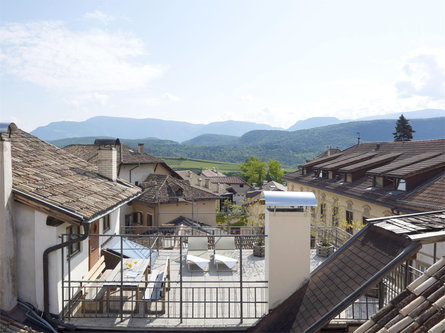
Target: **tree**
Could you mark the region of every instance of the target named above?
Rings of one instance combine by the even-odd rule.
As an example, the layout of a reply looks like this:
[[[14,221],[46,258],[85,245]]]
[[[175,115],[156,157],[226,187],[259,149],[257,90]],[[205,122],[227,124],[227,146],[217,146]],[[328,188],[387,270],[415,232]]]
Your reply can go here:
[[[266,163],[256,157],[252,156],[247,160],[241,164],[240,168],[241,168],[243,178],[250,184],[255,183],[260,186],[265,178],[266,174]]]
[[[284,173],[279,162],[279,161],[269,159],[268,162],[268,171],[267,176],[268,174],[268,179],[271,180],[278,182],[281,182],[281,178],[284,174]]]
[[[397,121],[395,129],[397,131],[393,133],[394,137],[394,141],[410,141],[413,137],[412,133],[416,133],[415,132],[409,124],[409,120],[406,119],[402,114]]]

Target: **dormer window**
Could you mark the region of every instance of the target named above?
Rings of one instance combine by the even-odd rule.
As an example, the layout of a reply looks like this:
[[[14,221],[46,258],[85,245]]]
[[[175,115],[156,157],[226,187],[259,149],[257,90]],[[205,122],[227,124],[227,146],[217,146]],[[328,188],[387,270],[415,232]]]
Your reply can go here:
[[[397,190],[402,191],[406,191],[406,180],[404,179],[400,179],[399,181],[398,179]]]
[[[334,174],[333,171],[328,171],[328,177],[329,179],[333,179],[334,178]]]
[[[383,182],[383,177],[381,176],[376,176],[375,179],[375,187],[383,188],[384,180]]]
[[[347,173],[345,176],[345,182],[351,183],[352,181],[352,175],[351,173]]]

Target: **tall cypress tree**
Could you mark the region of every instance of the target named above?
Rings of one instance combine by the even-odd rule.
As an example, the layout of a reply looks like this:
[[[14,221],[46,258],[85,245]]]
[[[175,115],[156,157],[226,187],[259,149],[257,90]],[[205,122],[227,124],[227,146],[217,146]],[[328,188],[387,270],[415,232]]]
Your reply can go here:
[[[394,137],[394,141],[410,141],[413,137],[412,133],[416,133],[415,132],[409,123],[409,119],[408,121],[402,114],[397,121],[395,129],[397,131],[393,133]]]

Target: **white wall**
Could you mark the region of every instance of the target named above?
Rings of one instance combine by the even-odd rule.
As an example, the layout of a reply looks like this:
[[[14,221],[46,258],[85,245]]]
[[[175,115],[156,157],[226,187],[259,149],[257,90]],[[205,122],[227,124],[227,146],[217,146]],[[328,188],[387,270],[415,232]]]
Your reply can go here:
[[[266,265],[266,278],[268,281],[269,309],[275,308],[303,285],[310,275],[310,214],[307,209],[303,212],[271,212],[266,209],[266,219],[265,223],[266,229],[266,255],[265,259]]]
[[[131,182],[133,185],[137,181],[139,184],[143,182],[147,177],[149,175],[154,173],[154,170],[155,164],[142,164],[138,166],[136,165],[121,165],[119,173],[119,177],[126,180],[130,182],[130,169],[131,171]]]
[[[19,203],[14,202],[14,215],[16,219],[17,245],[17,262],[18,296],[21,300],[31,303],[40,310],[44,309],[43,290],[43,254],[46,249],[61,242],[61,235],[66,234],[69,223],[64,223],[56,227],[46,226],[47,215]],[[66,282],[69,278],[73,281],[82,280],[88,271],[88,238],[80,243],[80,252],[72,256],[68,265],[67,248],[49,253],[49,298],[50,312],[58,314],[62,309],[62,252],[63,254],[63,274]],[[110,218],[110,230],[106,234],[114,234],[119,233],[119,225],[120,213],[119,209],[112,212]],[[106,241],[108,237],[100,237],[101,244]],[[103,225],[101,218],[99,225],[101,233]],[[81,233],[85,232],[81,228]],[[71,270],[67,269],[70,265]]]

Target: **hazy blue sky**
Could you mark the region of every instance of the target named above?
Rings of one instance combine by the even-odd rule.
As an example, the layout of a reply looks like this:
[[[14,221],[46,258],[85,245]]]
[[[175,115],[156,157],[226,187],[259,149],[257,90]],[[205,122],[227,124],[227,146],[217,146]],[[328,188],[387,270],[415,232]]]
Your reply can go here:
[[[280,1],[239,0],[117,1],[41,1],[0,0],[0,122],[14,121],[25,131],[58,120],[83,120],[96,115],[105,115],[144,118],[149,117],[203,123],[229,119],[262,122],[287,128],[299,120],[314,116],[332,116],[347,118],[428,108],[445,108],[445,1],[373,0]]]

